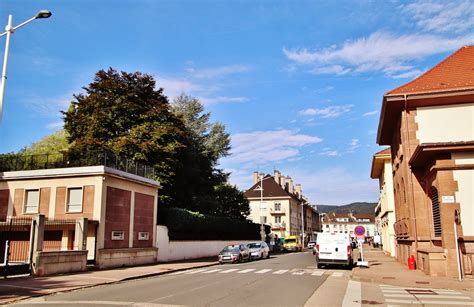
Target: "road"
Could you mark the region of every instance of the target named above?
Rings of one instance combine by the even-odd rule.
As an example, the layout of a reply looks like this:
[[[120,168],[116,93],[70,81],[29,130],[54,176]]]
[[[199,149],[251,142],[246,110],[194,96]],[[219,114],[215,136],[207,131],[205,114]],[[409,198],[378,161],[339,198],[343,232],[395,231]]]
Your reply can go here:
[[[421,298],[427,293],[410,294],[404,289],[350,280],[350,270],[337,267],[325,267],[317,269],[314,262],[314,256],[308,252],[272,256],[268,259],[239,264],[227,264],[172,273],[164,275],[85,289],[22,301],[16,305],[39,306],[105,306],[152,306],[175,305],[205,306],[348,306],[377,305],[381,306],[391,302],[398,305],[403,302],[424,303]],[[466,305],[473,304],[472,300],[454,292],[437,293],[437,301],[432,301],[439,304],[453,302],[457,305]]]

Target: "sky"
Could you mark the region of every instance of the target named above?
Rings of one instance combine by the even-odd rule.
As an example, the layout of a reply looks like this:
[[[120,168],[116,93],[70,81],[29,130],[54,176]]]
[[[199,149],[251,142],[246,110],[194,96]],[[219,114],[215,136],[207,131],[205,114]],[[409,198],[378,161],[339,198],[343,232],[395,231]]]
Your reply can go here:
[[[223,123],[231,137],[231,155],[221,160],[219,167],[231,173],[229,181],[243,190],[251,188],[253,171],[272,174],[275,169],[302,185],[303,193],[312,204],[340,205],[358,201],[377,202],[379,194],[378,181],[370,178],[372,155],[384,148],[375,143],[383,93],[412,80],[464,45],[472,45],[474,41],[474,1],[449,1],[272,1],[181,1],[121,0],[91,1],[87,0],[51,1],[0,0],[0,22],[3,30],[9,14],[13,15],[13,24],[17,25],[35,15],[39,9],[49,9],[52,13],[51,18],[37,20],[19,29],[12,35],[3,113],[0,125],[0,153],[17,151],[62,128],[61,110],[66,110],[73,95],[83,92],[82,87],[92,82],[96,71],[111,67],[117,70],[132,72],[138,71],[152,75],[170,100],[182,93],[199,98],[214,121]],[[0,48],[2,56],[6,37],[0,37]]]

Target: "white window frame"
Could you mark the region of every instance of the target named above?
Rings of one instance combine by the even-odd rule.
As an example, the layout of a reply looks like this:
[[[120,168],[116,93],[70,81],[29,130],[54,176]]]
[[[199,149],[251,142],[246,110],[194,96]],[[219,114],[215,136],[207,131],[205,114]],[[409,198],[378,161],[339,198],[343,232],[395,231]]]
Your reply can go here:
[[[275,216],[275,223],[281,223],[282,221],[281,220],[281,216]]]
[[[145,241],[149,240],[149,232],[138,232],[138,240],[141,241]]]
[[[71,187],[67,189],[67,196],[66,213],[82,213],[83,211],[83,195],[84,191],[83,187]],[[81,192],[80,199],[80,203],[71,204],[70,200],[71,190],[80,190]]]
[[[124,240],[124,231],[113,230],[111,233],[111,240],[115,241],[118,240]]]
[[[40,192],[40,189],[27,189],[26,191],[25,189],[24,206],[24,213],[27,214],[35,214],[39,213]],[[37,200],[35,205],[28,204],[28,200],[30,199],[31,201],[31,195],[29,198],[29,192],[37,192]],[[36,208],[36,210],[31,210],[31,211],[27,208]]]

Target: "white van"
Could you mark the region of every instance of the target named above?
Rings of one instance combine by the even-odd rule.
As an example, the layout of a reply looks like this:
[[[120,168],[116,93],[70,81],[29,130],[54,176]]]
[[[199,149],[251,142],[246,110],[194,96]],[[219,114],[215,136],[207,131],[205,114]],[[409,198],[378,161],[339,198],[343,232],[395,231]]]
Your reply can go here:
[[[354,262],[353,259],[353,253],[350,236],[348,234],[336,233],[335,234],[329,233],[319,233],[317,237],[316,246],[316,263],[318,268],[320,268],[322,264],[340,264],[345,265],[351,268]]]

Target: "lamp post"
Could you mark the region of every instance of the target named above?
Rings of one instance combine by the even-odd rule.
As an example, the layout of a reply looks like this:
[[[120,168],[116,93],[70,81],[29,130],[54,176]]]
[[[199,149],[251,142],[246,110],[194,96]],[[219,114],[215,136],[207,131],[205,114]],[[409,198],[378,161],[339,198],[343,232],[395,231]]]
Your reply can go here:
[[[6,35],[6,39],[4,56],[2,74],[1,78],[0,91],[0,122],[2,118],[3,102],[4,98],[6,81],[7,77],[7,71],[9,50],[10,40],[11,35],[18,29],[23,26],[31,22],[36,19],[41,19],[48,18],[53,14],[49,11],[45,10],[40,10],[35,16],[20,24],[16,26],[12,26],[12,15],[9,15],[7,24],[5,28],[5,32],[1,33],[0,37]]]
[[[260,220],[261,224],[260,227],[261,241],[265,241],[265,232],[263,222],[262,210],[263,204],[263,173],[261,173],[260,175],[259,173],[260,179]]]

